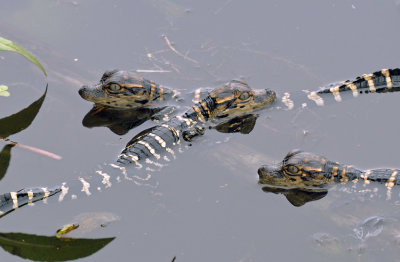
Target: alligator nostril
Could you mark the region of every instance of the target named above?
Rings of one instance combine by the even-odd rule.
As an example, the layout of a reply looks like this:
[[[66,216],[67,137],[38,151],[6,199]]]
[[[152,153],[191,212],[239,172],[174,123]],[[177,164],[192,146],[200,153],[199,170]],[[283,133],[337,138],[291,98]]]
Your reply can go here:
[[[87,86],[83,86],[79,89],[78,93],[82,96],[83,96],[83,93],[84,95],[86,88],[87,90]]]
[[[266,171],[265,170],[264,167],[260,167],[258,170],[259,179],[260,178],[261,178],[265,175],[262,173]]]

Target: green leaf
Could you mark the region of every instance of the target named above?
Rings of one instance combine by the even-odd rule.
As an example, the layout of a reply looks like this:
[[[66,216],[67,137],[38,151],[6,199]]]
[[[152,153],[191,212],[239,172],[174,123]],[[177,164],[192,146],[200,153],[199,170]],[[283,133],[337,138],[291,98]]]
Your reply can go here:
[[[4,118],[0,119],[0,137],[6,138],[11,135],[19,132],[27,128],[32,122],[36,116],[40,109],[45,98],[47,91],[47,85],[44,93],[41,97],[26,108],[17,113]]]
[[[88,239],[58,238],[54,236],[44,236],[21,233],[0,233],[0,246],[6,251],[19,257],[36,261],[64,261],[73,260],[89,256],[100,250],[116,238],[116,237],[96,239]]]
[[[8,86],[2,85],[0,85],[0,96],[4,96],[6,97],[10,96],[10,93],[6,90],[8,90]]]
[[[38,60],[31,54],[23,48],[17,44],[7,39],[0,37],[0,51],[10,51],[19,53],[31,62],[40,68],[46,77],[47,75],[47,74],[45,70]]]
[[[6,173],[8,168],[11,157],[11,149],[16,145],[12,144],[8,144],[6,145],[5,145],[0,153],[0,180],[2,180]]]

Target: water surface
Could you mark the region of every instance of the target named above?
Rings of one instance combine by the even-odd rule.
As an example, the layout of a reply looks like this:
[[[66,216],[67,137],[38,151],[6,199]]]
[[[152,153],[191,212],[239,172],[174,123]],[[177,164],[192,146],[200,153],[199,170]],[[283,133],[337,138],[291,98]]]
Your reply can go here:
[[[0,184],[0,192],[7,192],[29,186],[55,185],[95,170],[98,165],[114,160],[125,144],[136,134],[153,123],[147,123],[122,136],[116,135],[106,128],[85,128],[81,121],[92,105],[80,98],[77,92],[81,85],[96,82],[106,69],[154,70],[169,71],[162,73],[143,73],[146,78],[188,92],[203,86],[217,86],[233,78],[244,78],[253,88],[270,88],[281,94],[288,91],[311,90],[332,82],[349,79],[384,68],[399,68],[400,55],[398,51],[400,11],[397,1],[240,1],[236,0],[196,1],[155,0],[149,1],[110,1],[100,4],[96,1],[34,1],[27,2],[5,1],[0,11],[0,31],[2,36],[14,40],[35,54],[48,71],[48,93],[41,109],[30,127],[10,137],[14,141],[44,149],[62,156],[59,161],[18,148],[13,148],[9,169]],[[385,224],[384,232],[364,242],[352,238],[353,230],[361,220],[378,215],[394,222],[398,217],[397,206],[392,201],[356,200],[345,195],[331,193],[323,199],[298,207],[291,206],[283,196],[264,193],[257,183],[257,168],[262,164],[280,161],[289,150],[297,148],[323,154],[331,159],[363,168],[400,167],[398,153],[400,127],[397,118],[399,93],[367,96],[331,106],[288,112],[266,111],[261,113],[254,130],[249,135],[208,133],[203,142],[197,144],[157,175],[158,189],[150,189],[125,182],[93,198],[23,208],[1,219],[0,232],[19,232],[41,235],[54,235],[56,230],[79,214],[87,212],[111,212],[121,219],[86,234],[86,238],[117,237],[109,245],[81,261],[135,260],[140,261],[171,261],[175,255],[177,261],[289,261],[295,259],[307,261],[355,261],[393,260],[398,258],[398,223]],[[16,54],[0,53],[0,83],[10,86],[11,98],[0,98],[1,118],[14,113],[41,97],[47,84],[40,71]],[[20,261],[19,257],[0,250],[1,261]],[[165,35],[177,50],[190,59],[178,55],[166,44]],[[322,233],[331,241],[323,242]]]

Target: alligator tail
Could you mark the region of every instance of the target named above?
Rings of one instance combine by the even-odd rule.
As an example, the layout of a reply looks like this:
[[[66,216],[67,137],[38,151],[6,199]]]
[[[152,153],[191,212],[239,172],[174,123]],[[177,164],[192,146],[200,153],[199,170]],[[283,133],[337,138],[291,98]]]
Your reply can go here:
[[[176,157],[173,148],[180,144],[181,128],[182,124],[186,127],[190,126],[194,120],[181,118],[177,117],[166,123],[144,130],[133,138],[127,145],[118,158],[115,164],[108,164],[103,166],[101,170],[97,170],[93,175],[87,175],[51,188],[45,187],[26,188],[21,190],[0,195],[0,218],[21,207],[27,205],[31,205],[35,202],[43,200],[44,201],[51,197],[58,196],[58,201],[60,202],[67,198],[72,200],[84,196],[89,196],[97,192],[100,192],[123,180],[128,180],[138,185],[144,185],[153,187],[157,184],[152,178],[152,173],[158,171]],[[178,152],[183,151],[180,147]]]
[[[400,170],[398,169],[390,169],[380,168],[382,169],[377,169],[367,170],[360,175],[359,179],[363,180],[364,182],[368,184],[370,182],[377,182],[383,184],[388,188],[391,188],[396,185],[400,185]]]
[[[299,95],[300,100],[296,101],[296,106],[306,107],[312,105],[323,106],[330,103],[333,99],[333,103],[338,102],[352,98],[357,97],[361,94],[378,93],[395,92],[400,91],[400,69],[385,69],[369,74],[365,74],[356,78],[353,82],[349,80],[337,83],[331,84],[316,91],[311,91],[304,90],[306,97],[303,93]],[[291,94],[285,93],[281,100],[284,105],[283,108],[291,110],[295,107]]]
[[[364,192],[369,188],[370,192],[376,194],[377,194],[379,190],[379,196],[386,196],[386,200],[390,200],[392,198],[393,192],[398,185],[400,185],[400,169],[392,169],[382,168],[378,169],[375,169],[363,171],[357,170],[358,171],[352,174],[356,175],[352,178],[357,180],[347,180],[359,183],[356,183],[362,187],[355,187]],[[379,189],[374,185],[372,189],[368,187],[376,184],[377,183],[381,184],[385,186],[385,194],[383,195]],[[353,186],[357,186],[354,183]]]
[[[359,94],[366,93],[375,93],[395,92],[400,90],[400,68],[395,69],[384,69],[375,72],[371,74],[365,74],[356,78],[354,81],[345,81],[338,84],[333,84],[320,90],[315,93],[318,94],[322,94],[331,93],[336,101],[341,102],[341,93],[347,91],[352,91],[353,97],[357,97]]]
[[[0,218],[15,210],[23,206],[28,205],[33,205],[33,203],[41,200],[45,200],[50,197],[59,193],[62,192],[62,187],[55,187],[51,188],[35,188],[23,189],[16,192],[11,192],[0,195]]]

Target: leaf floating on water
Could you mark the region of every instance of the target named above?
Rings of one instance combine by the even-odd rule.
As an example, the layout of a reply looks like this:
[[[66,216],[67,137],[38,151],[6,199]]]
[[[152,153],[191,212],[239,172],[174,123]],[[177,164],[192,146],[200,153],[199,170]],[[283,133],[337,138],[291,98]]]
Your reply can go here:
[[[58,238],[54,236],[44,236],[20,233],[0,233],[0,245],[3,249],[11,254],[27,259],[38,261],[64,261],[73,260],[89,256],[100,250],[116,238],[116,237],[95,239],[86,239],[82,238],[78,239],[68,238],[69,239]]]
[[[57,235],[55,236],[60,237],[61,237],[61,236],[66,234],[78,228],[79,228],[79,224],[66,224],[68,225],[64,225],[61,229],[57,230]]]
[[[7,39],[0,37],[0,51],[9,51],[16,52],[20,54],[26,58],[28,60],[40,68],[46,77],[47,75],[47,74],[45,70],[38,60],[31,54],[19,45]]]
[[[8,90],[8,86],[2,85],[0,85],[0,96],[2,96],[6,97],[10,96],[10,93],[6,90]]]
[[[72,221],[69,221],[67,225],[63,226],[62,228],[57,231],[57,237],[61,238],[76,237],[81,237],[95,230],[98,230],[107,226],[107,225],[120,219],[118,215],[112,213],[106,212],[86,212],[78,215],[74,217]]]

